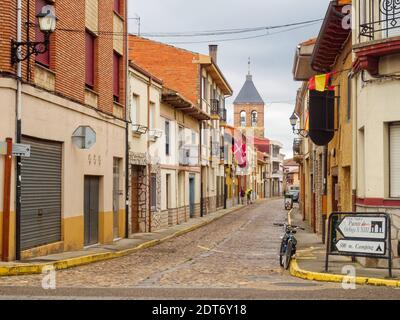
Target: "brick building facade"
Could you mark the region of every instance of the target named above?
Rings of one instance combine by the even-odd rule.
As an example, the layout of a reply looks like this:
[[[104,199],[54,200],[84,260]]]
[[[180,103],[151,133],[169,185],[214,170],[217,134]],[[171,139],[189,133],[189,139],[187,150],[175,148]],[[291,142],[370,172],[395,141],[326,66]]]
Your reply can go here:
[[[40,41],[44,35],[38,30],[35,16],[46,5],[53,5],[58,19],[56,31],[50,36],[49,52],[36,56],[32,56],[22,63],[22,142],[32,145],[31,157],[23,159],[21,212],[16,212],[15,183],[16,178],[13,170],[12,177],[10,224],[8,237],[10,255],[4,260],[13,260],[16,256],[16,245],[20,245],[22,258],[69,250],[74,250],[96,243],[108,243],[125,235],[124,189],[125,133],[125,110],[126,38],[127,24],[125,0],[105,1],[93,0],[83,1],[61,0],[23,1],[22,20],[22,41]],[[0,3],[0,17],[2,21],[0,28],[0,92],[4,108],[0,123],[0,142],[11,136],[15,142],[16,132],[16,65],[11,62],[11,40],[16,39],[17,25],[16,1],[6,0]],[[94,145],[90,149],[76,147],[71,136],[82,128],[91,128],[96,134]],[[0,160],[0,192],[3,193],[3,155]],[[3,199],[0,199],[0,222],[2,218]],[[20,229],[16,224],[16,214],[20,217]],[[5,226],[0,225],[1,238]],[[14,241],[17,230],[21,231]]]

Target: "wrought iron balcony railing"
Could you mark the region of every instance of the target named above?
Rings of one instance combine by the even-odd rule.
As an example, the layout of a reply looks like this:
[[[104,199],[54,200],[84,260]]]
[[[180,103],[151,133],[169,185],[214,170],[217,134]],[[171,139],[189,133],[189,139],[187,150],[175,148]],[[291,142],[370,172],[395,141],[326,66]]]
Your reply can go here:
[[[372,40],[382,39],[400,35],[400,0],[358,0],[358,18],[360,23],[359,28],[359,34]]]
[[[215,116],[219,117],[219,100],[213,99],[211,99],[211,115],[213,116]]]
[[[223,122],[227,122],[227,109],[225,108],[220,108],[220,112],[219,116],[221,121]]]

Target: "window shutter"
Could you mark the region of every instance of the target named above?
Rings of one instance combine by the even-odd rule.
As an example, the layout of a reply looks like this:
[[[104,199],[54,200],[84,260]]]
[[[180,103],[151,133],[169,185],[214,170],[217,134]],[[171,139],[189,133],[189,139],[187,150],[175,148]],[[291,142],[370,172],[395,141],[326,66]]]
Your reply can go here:
[[[86,77],[85,79],[86,85],[93,89],[94,86],[94,42],[95,40],[93,36],[88,32],[86,32]]]
[[[51,66],[50,65],[50,50],[47,50],[45,53],[37,55],[35,61],[47,67]],[[45,39],[44,33],[40,31],[39,26],[38,20],[36,17],[35,37],[35,41],[38,42],[43,42]],[[35,5],[35,15],[39,14],[44,6],[48,3],[44,0],[36,0]]]
[[[390,197],[395,198],[400,198],[400,123],[390,125],[390,185]]]
[[[120,13],[120,0],[114,0],[114,11],[118,13]]]
[[[120,92],[120,87],[119,83],[120,75],[120,59],[119,55],[115,52],[114,51],[113,58],[113,90],[114,100],[115,102],[119,102]]]

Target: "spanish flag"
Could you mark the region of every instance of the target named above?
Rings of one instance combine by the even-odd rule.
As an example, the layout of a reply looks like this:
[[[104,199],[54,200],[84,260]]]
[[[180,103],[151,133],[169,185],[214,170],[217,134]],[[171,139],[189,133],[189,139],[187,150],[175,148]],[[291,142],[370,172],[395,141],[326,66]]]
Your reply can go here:
[[[326,74],[322,74],[314,76],[309,79],[309,90],[315,90],[320,92],[327,91],[325,90],[333,91],[335,88],[331,84],[332,77],[334,74],[334,72]]]

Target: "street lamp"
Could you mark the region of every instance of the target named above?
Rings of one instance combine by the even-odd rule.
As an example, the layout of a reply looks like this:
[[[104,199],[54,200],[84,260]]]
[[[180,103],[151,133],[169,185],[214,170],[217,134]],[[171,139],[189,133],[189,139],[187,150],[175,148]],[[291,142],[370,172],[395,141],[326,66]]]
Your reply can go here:
[[[39,30],[44,33],[44,41],[40,42],[33,41],[19,42],[12,40],[12,62],[15,63],[23,61],[29,59],[31,55],[37,55],[45,53],[48,50],[50,34],[54,32],[56,28],[56,23],[57,19],[55,15],[55,11],[54,6],[47,5],[42,8],[40,13],[36,16],[38,20]],[[26,48],[24,55],[21,51],[22,47]]]
[[[293,113],[289,120],[290,120],[290,125],[291,123],[292,129],[294,134],[299,135],[305,138],[307,138],[309,134],[307,130],[303,129],[296,129],[296,126],[298,122],[298,118],[295,113]]]

